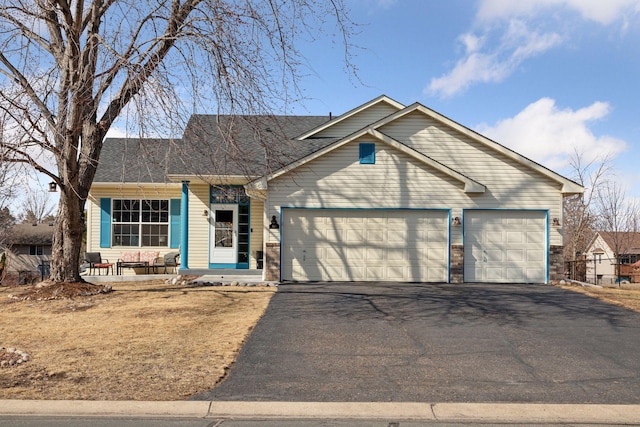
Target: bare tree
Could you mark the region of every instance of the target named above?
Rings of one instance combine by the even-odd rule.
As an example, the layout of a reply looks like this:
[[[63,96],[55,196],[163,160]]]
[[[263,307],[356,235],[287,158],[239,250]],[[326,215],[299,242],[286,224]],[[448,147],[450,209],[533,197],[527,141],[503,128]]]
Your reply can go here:
[[[625,190],[616,181],[608,181],[606,184],[601,186],[597,192],[597,219],[596,223],[598,230],[608,234],[611,248],[614,253],[615,273],[617,279],[620,280],[620,269],[621,257],[627,254],[630,245],[633,241],[637,214],[635,204],[627,198]]]
[[[84,225],[82,213],[97,167],[105,134],[119,120],[136,118],[134,127],[143,137],[158,131],[165,133],[178,132],[170,125],[183,125],[186,113],[204,105],[208,112],[229,113],[270,113],[277,107],[300,97],[297,84],[301,75],[302,58],[296,44],[300,37],[311,39],[329,25],[345,48],[347,61],[352,26],[342,0],[170,0],[74,0],[0,0],[0,109],[5,134],[0,149],[1,161],[24,164],[49,177],[59,186],[60,197],[53,243],[51,278],[59,282],[79,281],[79,256]]]
[[[610,158],[606,156],[600,159],[585,161],[584,154],[576,150],[570,160],[570,166],[572,170],[572,179],[586,188],[585,193],[566,196],[563,201],[563,211],[564,223],[563,228],[565,245],[564,256],[565,262],[571,263],[573,267],[571,272],[573,279],[577,275],[586,274],[585,266],[578,268],[578,259],[586,250],[588,245],[595,233],[595,223],[597,216],[594,212],[594,202],[597,192],[607,176],[611,168]]]
[[[21,222],[36,223],[41,223],[47,221],[55,220],[54,214],[56,206],[51,200],[50,193],[42,190],[31,190],[23,202],[21,207],[22,209]]]

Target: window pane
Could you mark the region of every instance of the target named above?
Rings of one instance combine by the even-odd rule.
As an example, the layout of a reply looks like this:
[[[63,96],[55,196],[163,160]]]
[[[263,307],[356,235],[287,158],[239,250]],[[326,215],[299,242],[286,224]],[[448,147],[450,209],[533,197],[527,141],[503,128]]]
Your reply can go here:
[[[168,242],[168,225],[142,225],[142,246],[167,246]]]
[[[168,200],[144,200],[142,207],[142,222],[151,223],[168,222],[169,214],[169,205]]]
[[[233,247],[233,210],[215,210],[215,247]]]
[[[113,205],[113,222],[139,222],[139,201],[135,200],[114,200]]]
[[[113,229],[113,240],[112,242],[113,246],[139,246],[139,225],[124,225],[114,224]]]

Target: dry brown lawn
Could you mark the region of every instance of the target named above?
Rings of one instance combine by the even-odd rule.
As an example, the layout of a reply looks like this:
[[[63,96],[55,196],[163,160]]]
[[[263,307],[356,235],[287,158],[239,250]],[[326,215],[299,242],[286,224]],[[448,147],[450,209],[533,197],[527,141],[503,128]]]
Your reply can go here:
[[[149,282],[112,283],[113,293],[45,301],[17,301],[8,297],[21,293],[25,287],[0,287],[0,348],[14,348],[27,352],[32,359],[20,365],[0,368],[0,399],[157,400],[181,400],[211,388],[222,379],[249,333],[262,315],[275,289],[267,287],[195,287],[166,284],[160,280]]]
[[[561,286],[564,288],[583,293],[590,296],[612,304],[624,307],[637,312],[640,312],[640,289],[608,288],[585,287],[572,285],[573,286]]]

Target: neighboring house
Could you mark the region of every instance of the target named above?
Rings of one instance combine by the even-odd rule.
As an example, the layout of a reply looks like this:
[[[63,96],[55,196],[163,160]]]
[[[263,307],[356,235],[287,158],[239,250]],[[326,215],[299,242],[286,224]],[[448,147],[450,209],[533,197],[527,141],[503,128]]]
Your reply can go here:
[[[181,272],[218,268],[253,269],[264,266],[263,277],[267,280],[327,281],[487,282],[545,283],[563,275],[562,196],[584,192],[580,185],[420,104],[405,106],[383,95],[340,116],[192,116],[181,140],[106,139],[88,204],[88,249],[114,261],[125,251],[138,249],[165,252],[180,250]]]
[[[49,261],[51,257],[52,241],[54,227],[47,223],[41,224],[18,224],[13,227],[8,237],[8,244],[5,252],[6,256],[6,269],[8,273],[14,273],[29,272],[35,274],[41,274],[40,265]]]
[[[613,232],[597,231],[587,248],[586,254],[587,262],[587,281],[593,283],[597,280],[599,284],[610,284],[615,283],[619,276],[624,280],[630,280],[632,271],[631,264],[640,261],[640,232]],[[616,273],[617,263],[621,264],[619,274]],[[619,253],[619,261],[616,260]]]

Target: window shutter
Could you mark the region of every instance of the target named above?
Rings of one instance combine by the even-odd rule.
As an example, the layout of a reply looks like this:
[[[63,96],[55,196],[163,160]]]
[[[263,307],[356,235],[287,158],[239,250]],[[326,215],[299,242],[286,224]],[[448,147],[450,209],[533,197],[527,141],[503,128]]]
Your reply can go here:
[[[111,244],[111,198],[100,198],[100,248],[109,248]]]
[[[181,199],[170,199],[170,248],[179,248],[181,239],[181,220],[180,216],[181,204]]]

